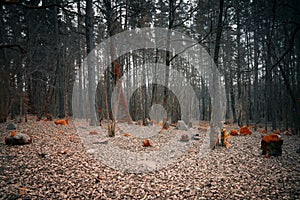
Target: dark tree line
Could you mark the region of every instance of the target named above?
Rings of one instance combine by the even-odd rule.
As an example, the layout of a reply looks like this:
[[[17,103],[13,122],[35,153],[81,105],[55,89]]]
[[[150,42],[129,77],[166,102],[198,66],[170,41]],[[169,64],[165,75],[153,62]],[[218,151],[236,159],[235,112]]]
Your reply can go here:
[[[187,61],[176,57],[169,51],[164,52],[156,49],[129,53],[108,64],[104,74],[94,71],[93,60],[88,60],[88,68],[81,67],[86,56],[96,46],[107,38],[126,30],[145,27],[163,27],[184,33],[199,42],[212,57],[224,79],[226,95],[226,120],[243,125],[253,123],[256,129],[258,124],[274,129],[291,128],[298,134],[300,129],[300,68],[299,64],[300,50],[300,3],[296,0],[254,0],[244,1],[222,0],[217,1],[199,0],[188,1],[176,0],[143,1],[133,0],[85,0],[40,0],[36,1],[20,0],[0,1],[0,85],[0,121],[5,122],[8,117],[21,119],[28,113],[40,116],[50,113],[56,116],[63,117],[72,115],[72,90],[74,81],[79,82],[80,110],[79,116],[83,117],[95,108],[88,108],[80,103],[89,98],[84,86],[88,84],[82,77],[88,76],[89,80],[100,79],[98,86],[88,85],[89,89],[97,87],[96,110],[99,118],[112,118],[111,94],[117,82],[116,72],[127,78],[121,83],[125,89],[130,91],[134,84],[141,82],[148,87],[140,87],[139,92],[135,93],[130,104],[131,118],[144,120],[149,116],[151,104],[159,103],[166,109],[168,117],[174,121],[179,118],[177,100],[166,88],[148,84],[150,79],[154,81],[156,72],[144,67],[146,62],[159,62],[166,65],[165,86],[176,84],[172,78],[172,68],[181,71],[192,84],[199,101],[199,111],[190,114],[193,118],[195,114],[200,120],[209,120],[211,109],[207,80],[203,77],[199,77]],[[115,51],[113,41],[108,56],[114,57]],[[92,116],[92,123],[96,124],[96,116]],[[80,80],[74,80],[78,73]],[[135,67],[142,65],[142,69]]]

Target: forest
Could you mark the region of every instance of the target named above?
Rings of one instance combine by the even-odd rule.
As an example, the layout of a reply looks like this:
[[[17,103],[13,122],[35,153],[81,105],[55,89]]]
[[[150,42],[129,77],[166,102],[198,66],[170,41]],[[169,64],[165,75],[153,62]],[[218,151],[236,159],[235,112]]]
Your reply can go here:
[[[224,81],[226,97],[222,100],[226,101],[226,121],[243,125],[252,124],[256,127],[259,123],[266,128],[271,124],[272,129],[290,129],[299,134],[299,98],[300,94],[299,39],[299,2],[282,0],[266,1],[255,0],[243,1],[207,1],[203,0],[193,1],[107,1],[62,1],[56,0],[30,1],[8,0],[1,2],[1,43],[1,61],[0,121],[4,123],[9,116],[12,120],[18,116],[20,121],[27,114],[33,114],[40,117],[49,113],[58,117],[72,116],[72,90],[77,74],[81,82],[88,71],[81,66],[88,53],[105,39],[127,30],[146,27],[161,27],[181,32],[197,41],[213,59]],[[107,73],[97,76],[103,80],[98,83],[97,102],[98,118],[112,118],[110,100],[116,77],[114,73],[119,70],[120,76],[126,75],[127,83],[123,85],[125,91],[130,89],[132,83],[139,81],[138,76],[141,64],[155,59],[172,69],[179,66],[188,71],[188,62],[177,58],[170,52],[155,50],[128,53],[119,58],[107,68]],[[165,108],[168,116],[172,115],[171,101],[166,103],[167,91],[157,91],[157,87],[146,85],[141,92],[145,95],[137,95],[130,106],[132,120],[149,118],[149,108],[157,96],[162,99]],[[197,118],[208,121],[211,115],[210,96],[206,80],[195,75],[192,81],[200,104]],[[148,70],[144,75],[145,82],[153,77]],[[80,89],[81,98],[87,98],[87,94]],[[165,76],[166,81],[172,82],[172,76]],[[80,103],[82,113],[85,106]],[[81,83],[82,89],[85,83]]]
[[[299,199],[300,161],[300,0],[212,0],[0,0],[0,199],[257,199]]]
[[[105,39],[124,31],[144,27],[162,27],[181,32],[197,41],[208,53],[213,59],[220,73],[224,78],[224,82],[226,94],[226,121],[242,124],[263,124],[267,130],[267,123],[272,123],[272,129],[292,128],[295,133],[299,133],[299,103],[300,89],[299,82],[300,78],[299,55],[299,3],[295,1],[276,0],[272,1],[200,1],[91,1],[1,1],[1,89],[0,94],[1,122],[5,122],[7,117],[14,118],[20,115],[20,121],[26,113],[41,116],[50,113],[55,116],[72,116],[72,89],[77,73],[81,79],[80,84],[88,71],[80,67],[87,54]],[[158,59],[169,68],[177,66],[188,68],[188,64],[185,60],[173,59],[172,53],[155,50],[146,52],[135,52],[121,57],[113,64],[107,68],[108,73],[98,75],[103,81],[99,83],[98,118],[112,118],[110,100],[116,77],[114,73],[119,66],[120,76],[129,71],[124,90],[130,89],[131,85],[136,83],[139,70],[137,66],[152,59]],[[157,91],[156,87],[147,85],[143,90],[145,94],[143,98],[139,97],[134,100],[130,106],[131,116],[134,120],[149,117],[149,108],[158,94],[163,100],[164,107],[172,101],[166,102],[167,92]],[[198,117],[203,120],[210,120],[210,98],[207,88],[207,82],[195,74],[193,83],[200,105]],[[166,81],[172,84],[172,76],[165,76]],[[144,74],[146,79],[151,79],[148,71]],[[173,108],[166,110],[169,116]]]

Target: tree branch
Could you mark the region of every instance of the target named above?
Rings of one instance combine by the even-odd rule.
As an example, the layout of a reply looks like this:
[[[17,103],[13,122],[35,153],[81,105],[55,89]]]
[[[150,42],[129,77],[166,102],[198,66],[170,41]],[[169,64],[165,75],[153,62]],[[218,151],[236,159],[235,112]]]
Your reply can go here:
[[[278,65],[293,48],[294,46],[294,41],[297,33],[300,29],[300,25],[298,25],[294,30],[292,33],[291,38],[290,44],[289,46],[279,59],[275,64],[274,63],[270,69],[271,72],[277,65]]]
[[[19,45],[17,44],[12,44],[0,43],[0,49],[5,48],[10,48],[14,50],[17,50],[12,48],[17,47],[21,53],[25,53],[28,51],[26,50]]]

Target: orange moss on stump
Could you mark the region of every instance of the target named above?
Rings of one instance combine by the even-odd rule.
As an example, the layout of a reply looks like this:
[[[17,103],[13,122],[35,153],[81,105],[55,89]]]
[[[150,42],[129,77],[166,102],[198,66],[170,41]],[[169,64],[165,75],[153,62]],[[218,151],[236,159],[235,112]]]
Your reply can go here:
[[[14,137],[16,135],[16,131],[15,130],[10,132],[10,137]]]
[[[278,136],[278,134],[273,134],[275,133],[268,135],[262,137],[262,141],[269,143],[272,142],[278,142],[280,140]]]
[[[272,133],[272,134],[267,135],[262,137],[261,142],[262,155],[265,157],[274,156],[281,156],[282,152],[282,149],[283,141],[280,136],[280,135]]]

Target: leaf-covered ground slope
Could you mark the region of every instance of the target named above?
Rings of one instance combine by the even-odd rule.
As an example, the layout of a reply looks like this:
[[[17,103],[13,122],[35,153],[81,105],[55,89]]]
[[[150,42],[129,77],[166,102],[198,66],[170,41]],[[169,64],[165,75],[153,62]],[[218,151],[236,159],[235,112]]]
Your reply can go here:
[[[263,158],[260,154],[260,147],[261,133],[255,132],[250,136],[231,136],[229,140],[230,148],[218,147],[200,159],[198,155],[200,140],[193,143],[184,154],[171,165],[155,172],[135,174],[115,170],[103,164],[100,160],[95,158],[97,154],[90,154],[84,146],[72,123],[66,126],[57,126],[53,122],[37,121],[32,117],[28,123],[16,124],[17,131],[28,134],[33,140],[32,144],[20,146],[11,146],[5,145],[3,139],[0,143],[0,199],[130,199],[164,199],[168,198],[177,199],[255,199],[300,199],[299,189],[300,181],[300,155],[295,152],[300,145],[299,136],[291,136],[283,135],[283,152],[281,157]],[[117,137],[108,139],[111,143],[132,151],[155,151],[160,148],[160,142],[164,144],[170,135],[177,134],[175,130],[162,132],[163,136],[155,136],[152,141],[153,147],[142,147],[142,140],[134,138],[134,130],[139,131],[135,127],[131,133],[117,132]],[[7,124],[0,124],[0,131],[2,139],[7,134],[6,129]],[[200,136],[206,128],[202,127],[199,132]],[[87,137],[94,137],[94,135],[87,135]]]

